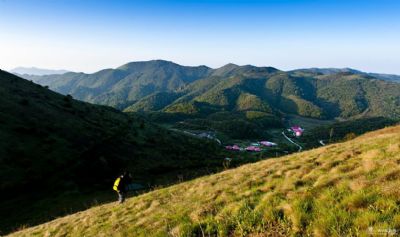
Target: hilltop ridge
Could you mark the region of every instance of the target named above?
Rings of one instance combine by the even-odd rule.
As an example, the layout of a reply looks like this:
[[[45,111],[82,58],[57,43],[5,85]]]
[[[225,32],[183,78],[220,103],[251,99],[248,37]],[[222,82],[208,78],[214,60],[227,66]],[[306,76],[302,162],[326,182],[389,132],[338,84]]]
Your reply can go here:
[[[46,69],[34,67],[17,67],[9,71],[12,73],[16,73],[20,75],[32,75],[41,76],[46,75],[63,74],[68,72],[70,71],[64,70],[60,70]]]

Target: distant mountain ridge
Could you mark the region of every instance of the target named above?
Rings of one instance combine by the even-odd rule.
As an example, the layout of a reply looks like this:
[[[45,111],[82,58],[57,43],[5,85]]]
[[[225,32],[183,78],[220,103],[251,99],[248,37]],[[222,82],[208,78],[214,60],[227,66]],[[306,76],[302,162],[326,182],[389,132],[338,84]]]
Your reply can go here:
[[[394,82],[396,77],[386,75],[365,73],[352,69],[320,69],[316,68],[295,70],[286,72],[272,67],[258,67],[250,65],[241,66],[233,64],[228,64],[220,68],[214,69],[205,66],[189,67],[162,60],[153,60],[141,62],[132,62],[115,69],[106,69],[92,74],[78,73],[68,73],[61,75],[54,75],[25,77],[60,93],[73,95],[77,99],[93,103],[108,105],[126,111],[155,111],[174,112],[188,114],[209,114],[219,111],[258,111],[272,114],[286,113],[309,117],[325,119],[370,116],[383,116],[393,118],[400,118],[400,84]]]
[[[308,68],[304,69],[298,69],[290,71],[292,72],[306,72],[319,73],[325,75],[330,75],[340,73],[351,73],[355,74],[368,75],[376,78],[382,80],[392,81],[396,82],[400,82],[400,75],[391,74],[379,73],[369,73],[350,68]]]
[[[68,72],[70,71],[64,70],[57,70],[47,69],[32,67],[18,67],[11,70],[9,71],[12,73],[22,75],[32,75],[39,76],[48,75],[59,74],[63,74]]]

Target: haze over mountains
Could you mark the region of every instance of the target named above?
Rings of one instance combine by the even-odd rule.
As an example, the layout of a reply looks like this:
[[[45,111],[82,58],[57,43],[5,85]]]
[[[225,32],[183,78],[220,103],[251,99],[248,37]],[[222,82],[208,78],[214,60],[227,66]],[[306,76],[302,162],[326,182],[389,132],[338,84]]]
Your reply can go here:
[[[302,69],[285,72],[271,67],[257,67],[250,65],[241,66],[229,64],[215,70],[205,66],[191,67],[182,66],[171,62],[160,60],[142,62],[132,62],[115,69],[106,69],[92,74],[76,73],[71,72],[60,75],[33,76],[24,77],[63,94],[69,94],[80,100],[98,104],[109,105],[121,110],[130,111],[153,111],[176,112],[188,114],[211,114],[217,111],[257,111],[272,114],[285,113],[321,119],[346,119],[367,116],[383,116],[397,119],[400,115],[400,85],[391,81],[398,81],[398,76],[365,73],[351,69]]]
[[[65,70],[57,70],[47,69],[32,67],[18,67],[11,70],[9,71],[12,73],[22,75],[34,75],[39,76],[46,75],[59,74],[63,74],[69,71]]]
[[[398,75],[391,74],[377,73],[369,73],[349,68],[305,68],[307,69],[302,69],[292,70],[295,71],[305,71],[303,72],[310,71],[315,73],[319,73],[327,75],[339,73],[349,73],[360,74],[368,76],[368,75],[374,77],[378,79],[390,81],[400,82],[400,76]]]

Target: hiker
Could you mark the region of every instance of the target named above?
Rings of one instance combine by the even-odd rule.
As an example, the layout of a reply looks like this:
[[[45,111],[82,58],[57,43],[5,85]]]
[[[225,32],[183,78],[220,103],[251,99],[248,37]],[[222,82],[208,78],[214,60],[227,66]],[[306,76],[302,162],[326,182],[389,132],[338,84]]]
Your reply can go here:
[[[125,200],[126,195],[127,191],[127,187],[131,181],[132,179],[131,174],[126,171],[124,173],[115,180],[113,188],[118,194],[118,199],[119,203],[123,203]]]

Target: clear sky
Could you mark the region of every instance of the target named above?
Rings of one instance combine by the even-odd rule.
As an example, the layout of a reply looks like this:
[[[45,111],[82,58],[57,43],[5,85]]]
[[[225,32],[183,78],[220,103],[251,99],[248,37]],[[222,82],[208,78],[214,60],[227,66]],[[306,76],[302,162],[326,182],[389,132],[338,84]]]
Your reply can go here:
[[[146,0],[140,1],[104,0],[0,0],[0,68],[8,70],[18,66],[33,66],[52,69],[64,69],[76,71],[92,72],[105,68],[116,67],[128,62],[155,59],[169,60],[185,65],[205,65],[216,67],[229,63],[272,66],[285,70],[312,67],[350,67],[365,71],[400,74],[400,1],[396,0],[249,0],[205,0],[201,1],[183,0]]]

